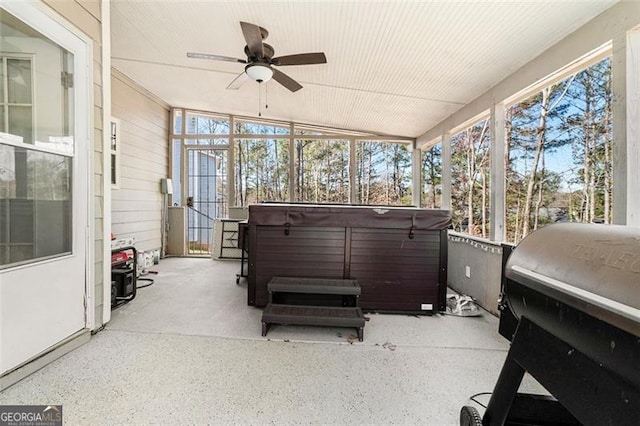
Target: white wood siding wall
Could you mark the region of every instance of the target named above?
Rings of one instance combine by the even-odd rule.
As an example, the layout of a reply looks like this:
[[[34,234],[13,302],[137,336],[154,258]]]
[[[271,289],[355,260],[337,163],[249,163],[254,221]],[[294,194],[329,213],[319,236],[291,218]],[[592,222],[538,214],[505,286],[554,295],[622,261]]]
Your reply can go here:
[[[103,185],[103,172],[102,149],[103,144],[102,113],[102,93],[103,79],[101,71],[102,57],[101,58],[102,39],[101,6],[100,1],[92,0],[69,0],[65,1],[43,0],[46,4],[90,37],[94,41],[93,61],[93,83],[94,101],[93,122],[94,128],[93,135],[94,159],[91,167],[93,174],[91,183],[94,196],[94,216],[93,221],[95,236],[94,258],[95,312],[95,319],[94,328],[100,327],[103,323],[103,283],[104,231],[103,220],[104,216],[103,201],[104,196]]]
[[[119,188],[112,188],[112,231],[117,238],[125,238],[134,237],[136,241],[136,248],[140,251],[159,249],[161,245],[161,218],[163,198],[160,189],[160,180],[168,176],[169,170],[168,142],[169,126],[169,107],[122,74],[113,69],[112,74],[112,116],[120,120],[120,174]]]

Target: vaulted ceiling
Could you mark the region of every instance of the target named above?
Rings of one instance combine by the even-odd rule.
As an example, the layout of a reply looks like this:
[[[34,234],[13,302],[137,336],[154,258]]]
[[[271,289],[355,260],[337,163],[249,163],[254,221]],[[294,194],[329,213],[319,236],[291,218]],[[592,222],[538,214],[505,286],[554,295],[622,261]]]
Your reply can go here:
[[[112,40],[112,66],[172,106],[257,117],[259,111],[267,118],[410,137],[420,135],[480,95],[585,23],[614,4],[613,0],[591,1],[471,1],[387,2],[229,1],[116,0],[111,2]],[[244,64],[187,58],[188,51],[244,58],[245,43],[239,21],[246,21],[266,28],[270,32],[266,42],[275,48],[275,56],[321,51],[326,53],[327,65],[283,66],[278,68],[302,84],[303,89],[293,93],[271,80],[259,95],[259,84],[251,81],[236,90],[225,89],[244,68]],[[263,107],[268,95],[268,109]]]

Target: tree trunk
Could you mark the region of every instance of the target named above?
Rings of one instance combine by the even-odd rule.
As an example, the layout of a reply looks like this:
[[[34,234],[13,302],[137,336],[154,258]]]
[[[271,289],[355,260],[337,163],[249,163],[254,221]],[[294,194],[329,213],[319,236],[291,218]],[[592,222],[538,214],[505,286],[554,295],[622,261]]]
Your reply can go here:
[[[504,153],[504,157],[503,161],[505,173],[505,193],[503,194],[505,202],[505,224],[507,240],[510,231],[509,228],[509,215],[508,217],[509,208],[507,194],[509,187],[508,179],[510,168],[510,154],[512,135],[512,109],[507,107],[505,115],[505,130]],[[517,208],[513,231],[514,239],[518,231],[518,219],[519,213]]]
[[[278,140],[274,140],[274,148],[275,164],[274,177],[275,183],[275,197],[279,201],[283,201],[282,190],[280,180],[280,159],[278,153],[279,153],[278,144]]]
[[[249,170],[249,145],[247,142],[245,149],[245,162],[244,183],[244,192],[245,204],[249,204]]]
[[[467,232],[473,235],[474,233],[473,201],[473,192],[475,180],[475,165],[476,163],[475,146],[473,142],[471,129],[466,129],[467,155],[467,172],[468,180],[467,207],[468,223]]]
[[[389,179],[390,171],[388,148],[386,147],[382,149],[384,154],[385,174],[384,184],[385,188],[385,200],[387,201],[384,203],[388,205],[392,203],[390,203],[390,186]]]
[[[523,238],[530,232],[530,220],[532,199],[536,178],[540,156],[544,146],[545,138],[546,121],[549,105],[549,99],[551,88],[549,87],[542,90],[542,98],[536,145],[534,156],[528,180],[523,216],[522,237]]]
[[[603,205],[604,213],[604,223],[608,224],[612,223],[611,199],[612,183],[611,175],[612,171],[612,167],[610,155],[610,144],[611,144],[609,132],[610,114],[609,100],[607,100],[605,121],[604,146],[604,207]]]
[[[368,163],[366,173],[366,184],[364,193],[365,195],[364,199],[365,199],[364,203],[369,205],[370,201],[370,197],[371,179],[371,172],[373,157],[373,153],[369,146],[368,153]]]
[[[482,178],[482,233],[482,237],[486,239],[486,201],[487,199],[486,194],[487,190],[486,179],[486,174],[483,169],[483,171],[481,176]]]
[[[245,206],[244,189],[242,188],[243,184],[242,177],[243,179],[243,158],[242,141],[238,145],[238,161],[237,180],[236,178],[237,186],[236,184],[237,189],[237,193],[239,197],[239,206]]]
[[[595,211],[594,207],[595,201],[593,197],[592,184],[593,165],[592,158],[592,137],[591,130],[592,126],[591,109],[591,104],[593,96],[590,83],[586,80],[585,85],[585,108],[583,124],[583,175],[583,181],[584,185],[583,190],[584,209],[583,214],[583,222],[590,222],[594,219],[592,215]]]
[[[541,155],[541,173],[538,185],[538,194],[536,202],[534,217],[534,230],[538,230],[539,220],[539,212],[542,202],[543,196],[543,192],[545,180],[545,152],[546,151],[542,150]]]
[[[515,221],[513,239],[513,243],[516,244],[519,242],[519,226],[520,213],[521,203],[520,196],[518,196],[517,200]]]

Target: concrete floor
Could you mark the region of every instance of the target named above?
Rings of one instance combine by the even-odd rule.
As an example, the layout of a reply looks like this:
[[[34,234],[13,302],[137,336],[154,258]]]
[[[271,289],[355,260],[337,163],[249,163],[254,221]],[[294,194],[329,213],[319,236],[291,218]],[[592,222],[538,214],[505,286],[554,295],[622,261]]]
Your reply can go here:
[[[508,349],[508,342],[497,334],[498,320],[487,313],[475,318],[438,315],[429,317],[371,314],[365,328],[364,342],[354,341],[355,329],[273,325],[266,338],[261,336],[260,310],[246,305],[246,281],[234,284],[239,262],[186,258],[167,258],[154,267],[154,285],[140,290],[134,301],[113,311],[111,322],[88,343],[1,393],[0,404],[62,404],[66,425],[155,424],[347,424],[386,424],[457,425],[460,407],[468,403],[471,395],[492,390]],[[540,391],[539,385],[530,380],[523,386],[529,391]]]

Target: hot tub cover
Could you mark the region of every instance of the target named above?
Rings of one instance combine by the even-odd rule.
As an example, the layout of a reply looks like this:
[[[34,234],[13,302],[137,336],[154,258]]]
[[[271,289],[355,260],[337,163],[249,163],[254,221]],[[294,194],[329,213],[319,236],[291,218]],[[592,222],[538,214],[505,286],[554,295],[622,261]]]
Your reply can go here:
[[[358,206],[281,204],[264,203],[249,206],[249,225],[294,226],[337,226],[367,228],[406,229],[447,229],[451,223],[451,216],[449,210],[427,209],[420,209],[412,207]]]

